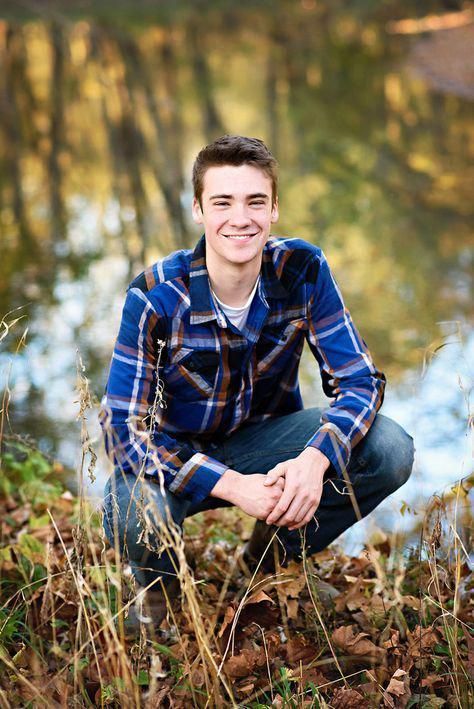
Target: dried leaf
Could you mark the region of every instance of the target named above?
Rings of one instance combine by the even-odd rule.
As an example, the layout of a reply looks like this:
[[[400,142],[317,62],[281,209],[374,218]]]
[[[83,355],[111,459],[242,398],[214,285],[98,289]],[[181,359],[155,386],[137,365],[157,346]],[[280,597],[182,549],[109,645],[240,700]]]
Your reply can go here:
[[[392,707],[397,707],[397,709],[404,709],[408,703],[411,696],[409,675],[404,669],[397,669],[392,676],[388,685],[384,693],[384,705],[392,709]],[[393,697],[397,698],[394,701]]]
[[[306,586],[306,579],[299,564],[298,566],[294,561],[289,566],[287,572],[291,570],[291,573],[287,573],[281,580],[279,585],[281,594],[287,596],[287,597],[296,599],[300,597],[301,593]]]
[[[218,633],[218,637],[221,638],[228,626],[232,623],[235,616],[235,610],[233,606],[229,605],[226,609],[223,622],[221,627]]]
[[[355,634],[353,630],[354,626],[342,626],[335,630],[332,636],[332,640],[335,646],[351,655],[364,656],[373,660],[380,661],[385,654],[385,650],[376,646],[369,638],[368,633],[359,633]]]
[[[243,649],[240,653],[229,658],[224,665],[226,671],[229,677],[234,678],[247,677],[258,664],[264,664],[265,660],[262,662],[261,653],[248,649]]]
[[[353,557],[348,560],[343,566],[340,573],[351,575],[357,578],[372,564],[371,560],[366,556],[362,556],[357,557]]]
[[[274,624],[277,618],[278,612],[272,599],[263,591],[258,591],[248,598],[240,612],[237,623],[238,627],[243,627],[257,621],[260,626],[268,627]],[[225,612],[223,623],[218,633],[218,637],[222,638],[227,630],[230,634],[230,627],[233,623],[237,611],[235,603],[231,603],[227,608]]]
[[[279,615],[279,611],[272,599],[262,591],[252,598],[247,601],[240,614],[238,624],[242,627],[255,623],[263,627],[274,627],[278,620]]]
[[[466,628],[463,628],[464,636],[466,640],[468,649],[468,654],[466,666],[467,671],[470,679],[474,680],[474,637],[469,633],[468,633]]]
[[[171,687],[169,686],[159,687],[155,693],[151,694],[147,694],[145,709],[154,709],[157,707],[163,706],[164,700],[171,691]],[[96,705],[100,707],[100,704]],[[100,697],[99,700],[100,703]]]
[[[420,608],[420,599],[414,596],[410,595],[406,595],[401,597],[401,602],[402,602],[404,606],[411,608],[418,611]]]
[[[297,620],[299,605],[298,600],[291,598],[286,598],[285,601],[288,617],[293,620]]]
[[[269,602],[274,605],[273,599],[269,596],[262,590],[256,592],[247,598],[245,602],[245,606],[248,606],[252,604],[256,604],[264,602]]]
[[[302,637],[298,637],[289,639],[285,647],[286,654],[288,662],[292,664],[300,663],[307,664],[318,655],[318,650],[316,646],[309,643]]]
[[[337,688],[334,692],[331,702],[331,706],[335,709],[367,709],[367,701],[360,693],[353,689],[347,688]]]
[[[421,657],[429,652],[439,640],[439,635],[435,629],[431,626],[424,628],[418,625],[413,632],[408,632],[408,655],[412,657]]]
[[[321,685],[326,685],[328,681],[327,677],[315,667],[306,668],[301,662],[298,667],[293,669],[288,670],[286,675],[288,679],[294,680],[300,682],[304,682],[305,684],[312,683],[317,687]]]
[[[406,691],[405,687],[404,680],[408,673],[401,669],[397,669],[393,675],[387,687],[386,691],[398,697],[402,696]]]
[[[252,682],[244,682],[242,685],[236,686],[236,690],[240,693],[246,695],[250,694],[254,689],[256,683]]]
[[[400,644],[400,631],[391,629],[391,637],[383,643],[383,647],[388,650],[392,652],[392,655],[401,655]]]
[[[191,682],[193,687],[201,688],[204,685],[205,681],[205,677],[204,672],[200,669],[196,669],[192,672],[191,677]]]
[[[443,686],[447,682],[446,678],[435,674],[431,674],[421,680],[421,687],[426,687],[430,689]]]

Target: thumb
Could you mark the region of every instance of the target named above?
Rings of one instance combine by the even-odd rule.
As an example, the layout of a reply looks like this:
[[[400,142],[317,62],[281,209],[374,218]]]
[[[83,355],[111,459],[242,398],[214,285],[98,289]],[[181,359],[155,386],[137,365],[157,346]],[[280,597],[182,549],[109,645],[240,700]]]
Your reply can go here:
[[[270,486],[276,483],[278,479],[285,476],[286,468],[285,464],[279,464],[268,472],[264,481],[264,486]]]

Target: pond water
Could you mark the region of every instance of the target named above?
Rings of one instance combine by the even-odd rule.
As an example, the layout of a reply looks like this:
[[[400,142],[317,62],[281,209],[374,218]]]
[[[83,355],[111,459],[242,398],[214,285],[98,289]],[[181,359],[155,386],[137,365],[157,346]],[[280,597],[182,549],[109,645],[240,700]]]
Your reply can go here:
[[[419,510],[435,491],[471,472],[469,426],[474,340],[472,333],[473,97],[472,72],[455,70],[473,59],[463,55],[472,26],[444,31],[442,44],[432,35],[398,34],[385,4],[290,2],[192,3],[187,7],[164,3],[154,10],[145,2],[72,8],[69,14],[51,6],[41,14],[5,12],[0,22],[0,229],[1,251],[0,313],[24,316],[2,343],[0,374],[12,392],[5,429],[35,437],[40,447],[74,468],[80,457],[76,372],[77,350],[81,355],[96,403],[101,398],[127,283],[140,269],[173,249],[192,246],[199,236],[190,220],[192,161],[202,145],[223,133],[238,133],[263,137],[279,160],[281,217],[274,233],[304,238],[323,247],[357,325],[389,382],[383,412],[399,421],[415,438],[417,456],[414,476],[378,517],[389,529],[394,520],[389,511],[403,500]],[[302,387],[306,405],[318,404],[322,397],[317,370],[308,354],[302,361]],[[108,465],[101,455],[92,494],[100,496]],[[100,446],[95,410],[87,414],[91,431]],[[401,3],[396,13],[413,15],[415,4]],[[19,336],[28,327],[24,345],[18,349]],[[442,46],[452,62],[443,61]]]

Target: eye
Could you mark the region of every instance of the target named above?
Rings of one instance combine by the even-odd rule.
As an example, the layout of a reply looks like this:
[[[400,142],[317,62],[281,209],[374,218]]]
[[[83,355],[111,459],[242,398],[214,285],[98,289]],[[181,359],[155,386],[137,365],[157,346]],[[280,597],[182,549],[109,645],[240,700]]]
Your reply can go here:
[[[214,202],[214,206],[222,206],[224,207],[229,205],[229,202],[225,201],[221,201],[217,202]]]
[[[262,206],[266,203],[262,200],[254,200],[250,202],[251,207],[252,206]]]

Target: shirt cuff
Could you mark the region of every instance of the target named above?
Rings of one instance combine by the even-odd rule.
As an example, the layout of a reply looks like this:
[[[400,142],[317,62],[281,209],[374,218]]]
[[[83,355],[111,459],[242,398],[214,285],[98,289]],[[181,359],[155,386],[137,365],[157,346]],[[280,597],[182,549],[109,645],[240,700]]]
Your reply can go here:
[[[311,446],[321,451],[330,461],[335,470],[338,477],[343,478],[343,472],[348,466],[351,454],[351,446],[349,440],[338,427],[331,423],[325,423],[321,427],[307,443],[305,447]]]
[[[207,497],[226,470],[230,467],[202,453],[196,453],[178,470],[169,486],[170,491],[177,495],[189,499],[195,504],[200,502]]]

